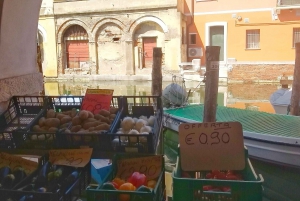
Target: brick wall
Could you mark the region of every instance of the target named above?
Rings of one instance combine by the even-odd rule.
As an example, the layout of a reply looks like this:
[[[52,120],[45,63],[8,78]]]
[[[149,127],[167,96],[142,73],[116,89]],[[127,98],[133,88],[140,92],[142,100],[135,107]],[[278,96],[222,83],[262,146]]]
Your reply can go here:
[[[235,83],[236,84],[230,84],[229,82],[228,87],[228,92],[232,98],[247,100],[269,100],[270,97],[272,93],[276,91],[280,85],[278,84],[251,84],[243,83],[239,84]]]
[[[233,65],[233,67],[232,72],[228,72],[228,78],[229,82],[241,82],[245,83],[262,82],[279,82],[281,76],[285,73],[289,74],[293,74],[294,69],[294,65],[292,64],[260,64],[256,65],[252,64],[250,65],[242,64]]]

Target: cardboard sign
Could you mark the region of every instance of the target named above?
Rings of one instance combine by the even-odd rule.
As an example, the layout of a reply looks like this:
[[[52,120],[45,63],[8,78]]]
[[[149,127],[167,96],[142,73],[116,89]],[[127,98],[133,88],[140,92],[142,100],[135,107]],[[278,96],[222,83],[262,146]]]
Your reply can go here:
[[[49,160],[52,164],[68,166],[77,167],[83,167],[87,164],[89,163],[92,153],[93,149],[92,148],[88,148],[86,149],[74,149],[54,150],[50,150],[49,153]]]
[[[147,179],[149,180],[158,178],[162,170],[162,162],[163,164],[162,157],[164,157],[159,155],[157,156],[141,157],[137,158],[123,159],[119,160],[117,165],[118,169],[116,177],[118,177],[126,180],[131,176],[133,172],[138,172],[146,175]]]
[[[107,89],[87,89],[82,105],[81,110],[86,110],[90,111],[94,114],[98,114],[101,109],[109,110],[112,98],[113,92],[115,90]]]
[[[16,156],[2,152],[0,152],[0,168],[2,167],[9,166],[12,171],[16,168],[18,167],[22,167],[27,175],[28,175],[35,171],[38,167],[38,163],[33,161],[22,158],[23,157]]]
[[[243,137],[242,125],[238,122],[215,122],[213,123],[184,123],[179,126],[179,138],[180,148],[181,168],[185,171],[218,170],[240,170],[244,169],[245,165],[244,140]]]

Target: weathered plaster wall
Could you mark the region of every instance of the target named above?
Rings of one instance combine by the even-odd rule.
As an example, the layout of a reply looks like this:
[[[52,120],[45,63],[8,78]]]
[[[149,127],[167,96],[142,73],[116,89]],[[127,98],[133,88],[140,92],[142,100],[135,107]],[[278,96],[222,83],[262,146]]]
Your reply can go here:
[[[38,28],[43,38],[44,57],[43,64],[43,75],[47,77],[57,77],[57,61],[56,40],[56,30],[54,17],[53,12],[53,0],[43,0],[42,5],[40,11],[40,17],[38,22],[39,24]]]

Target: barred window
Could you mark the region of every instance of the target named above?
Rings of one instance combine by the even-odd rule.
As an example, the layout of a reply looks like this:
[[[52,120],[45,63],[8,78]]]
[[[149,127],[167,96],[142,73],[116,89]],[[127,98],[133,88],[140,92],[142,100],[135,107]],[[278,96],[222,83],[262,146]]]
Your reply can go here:
[[[246,49],[259,49],[260,47],[260,30],[258,29],[254,29],[252,30],[246,30]]]
[[[299,42],[300,42],[300,28],[294,28],[293,31],[293,48],[295,48],[295,44]]]

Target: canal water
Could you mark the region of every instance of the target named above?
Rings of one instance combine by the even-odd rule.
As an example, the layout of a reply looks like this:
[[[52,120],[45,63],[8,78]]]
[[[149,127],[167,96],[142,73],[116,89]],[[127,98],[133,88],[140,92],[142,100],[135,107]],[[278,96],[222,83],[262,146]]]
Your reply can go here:
[[[300,200],[300,170],[286,167],[279,166],[256,160],[251,159],[252,164],[256,172],[263,175],[264,179],[264,201],[293,201]],[[282,87],[278,84],[228,84],[219,86],[218,92],[218,105],[243,109],[274,113],[272,106],[269,101],[269,98],[273,92]],[[140,96],[151,95],[151,81],[105,81],[83,82],[75,82],[69,81],[67,82],[45,82],[45,95],[70,95],[83,96],[88,88],[109,89],[114,89],[114,96],[125,95],[133,95]],[[188,103],[204,103],[204,97],[205,87],[203,83],[192,81],[183,82],[179,80],[175,83],[185,87],[190,92]],[[169,162],[174,163],[176,159],[176,153],[165,146],[165,153],[168,157]],[[167,194],[171,197],[171,173],[166,172]],[[163,89],[171,83],[172,82],[163,82]]]

